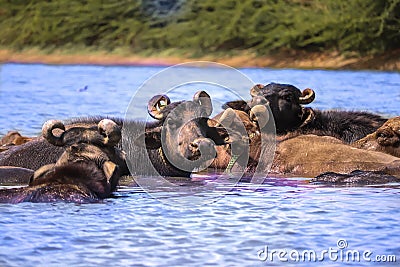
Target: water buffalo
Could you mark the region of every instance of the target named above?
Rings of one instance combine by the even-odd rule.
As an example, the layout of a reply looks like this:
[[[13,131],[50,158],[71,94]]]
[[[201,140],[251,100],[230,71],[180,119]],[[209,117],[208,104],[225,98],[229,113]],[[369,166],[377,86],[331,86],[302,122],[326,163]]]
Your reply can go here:
[[[395,117],[389,119],[376,131],[357,141],[352,144],[355,147],[374,151],[378,151],[393,155],[393,156],[400,157],[400,117]]]
[[[267,124],[269,120],[269,114],[264,105],[257,105],[250,109],[249,114],[243,111],[230,108],[228,108],[213,118],[213,125],[217,126],[221,125],[227,129],[229,136],[225,145],[217,147],[217,156],[209,168],[220,169],[225,169],[226,172],[244,170],[248,166],[252,166],[258,164],[259,162],[261,139],[261,131]]]
[[[227,134],[221,127],[217,128],[208,125],[208,117],[212,111],[211,97],[204,91],[199,91],[194,96],[192,101],[171,102],[167,95],[156,95],[148,102],[148,112],[156,121],[148,122],[112,118],[124,131],[122,141],[125,145],[129,165],[132,175],[140,175],[159,174],[165,176],[189,176],[193,170],[199,167],[207,160],[215,157],[215,145],[222,145]],[[30,142],[8,150],[0,154],[0,166],[16,166],[36,170],[45,165],[55,163],[63,152],[63,148],[56,146],[57,139],[48,143],[44,138],[40,137]],[[95,127],[104,117],[76,118],[66,122],[64,127],[68,129],[74,127],[88,128]],[[126,163],[119,163],[121,175],[129,175],[130,172]],[[184,169],[175,166],[171,162],[185,162]],[[117,147],[122,148],[121,141]],[[154,166],[155,172],[150,167]],[[67,138],[72,140],[73,136]],[[73,135],[73,131],[68,134]]]
[[[100,121],[96,129],[92,128],[74,127],[67,130],[61,122],[57,121],[50,121],[44,124],[42,131],[47,141],[57,146],[67,147],[56,163],[43,166],[35,171],[29,182],[29,186],[25,187],[0,190],[0,203],[6,203],[35,202],[52,202],[59,201],[79,203],[96,202],[102,199],[109,197],[112,192],[115,191],[120,177],[118,166],[113,160],[119,161],[123,161],[123,153],[114,147],[119,141],[121,137],[120,127],[111,120],[105,119]],[[59,137],[53,134],[54,129],[60,129],[62,133]]]
[[[379,171],[385,174],[399,176],[400,172],[400,159],[396,157],[381,152],[364,150],[356,148],[344,143],[340,140],[333,137],[312,135],[301,135],[277,143],[275,155],[270,169],[264,169],[265,173],[274,176],[295,177],[307,177],[311,178],[325,172],[348,173],[355,170],[372,171]],[[257,166],[261,149],[260,144],[260,138],[257,138],[252,145],[254,149],[251,148],[249,156],[251,160],[247,166],[236,166],[241,170],[245,170],[247,176],[251,176]],[[231,158],[230,153],[221,153],[217,160],[222,163],[218,167],[224,170]],[[240,165],[240,161],[235,164]]]
[[[322,173],[330,172],[330,176],[326,175],[318,180],[334,183],[348,182],[352,181],[357,184],[370,183],[381,183],[388,181],[384,175],[390,175],[399,176],[400,170],[400,159],[391,155],[375,151],[368,151],[363,149],[359,149],[336,138],[329,136],[303,135],[278,140],[275,153],[271,168],[264,169],[266,175],[268,171],[270,175],[279,177],[283,176],[314,177]],[[262,138],[270,140],[271,136],[267,133],[260,132],[255,123],[248,114],[242,111],[234,110],[240,119],[238,123],[244,123],[247,132],[246,136],[253,136],[252,140],[248,143],[249,147],[249,160],[247,165],[243,165],[241,161],[236,161],[233,170],[245,171],[245,175],[251,176],[254,172],[260,160],[260,154],[263,148],[261,145]],[[218,169],[226,169],[232,157],[228,146],[219,148],[220,150],[213,166]],[[363,174],[361,172],[346,174],[355,170],[362,170]],[[332,172],[339,173],[336,181]],[[381,172],[382,174],[382,179],[378,179]],[[348,176],[339,176],[344,173]]]
[[[125,143],[128,145],[127,154],[127,158],[134,159],[133,162],[128,162],[131,170],[148,168],[148,164],[145,164],[146,158],[143,158],[143,154],[147,156],[151,163],[155,167],[156,173],[149,174],[158,174],[164,176],[173,176],[188,177],[193,170],[201,168],[207,165],[207,162],[213,160],[216,155],[216,146],[226,144],[225,139],[228,133],[221,127],[215,127],[209,124],[209,116],[213,109],[210,96],[205,91],[199,91],[193,97],[192,101],[171,102],[167,95],[156,95],[148,102],[148,114],[157,121],[149,123],[145,126],[145,132],[134,142],[129,141]],[[130,130],[138,127],[131,122],[125,122],[124,129],[128,132],[123,136],[131,137],[137,135]],[[133,146],[139,140],[146,145],[147,153],[138,153],[138,146]],[[142,156],[141,160],[137,160],[137,156]]]
[[[15,131],[9,131],[5,136],[4,135],[0,141],[0,152],[4,151],[8,149],[12,146],[19,145],[26,143],[32,140],[34,138],[22,136],[19,132]]]
[[[99,142],[102,140],[94,140],[94,137],[98,139],[102,136],[106,136],[105,132],[96,133],[104,127],[97,128],[103,117],[92,121],[90,124],[79,122],[81,121],[66,123],[65,125],[59,121],[48,121],[43,126],[43,136],[33,138],[33,140],[18,146],[12,147],[6,151],[0,153],[0,183],[5,184],[15,181],[23,181],[27,180],[20,175],[25,172],[25,177],[30,173],[26,170],[36,170],[45,165],[55,163],[60,157],[64,151],[66,146],[76,142],[87,142],[89,138],[93,138],[92,142]],[[122,170],[128,170],[124,162],[117,162]],[[58,132],[59,136],[52,134],[52,131]],[[61,147],[59,144],[63,144]]]
[[[285,84],[271,83],[265,86],[259,85],[254,86],[249,92],[253,98],[249,103],[242,101],[234,101],[226,103],[223,107],[229,107],[245,111],[248,111],[250,106],[256,104],[268,104],[271,110],[275,121],[277,135],[282,135],[289,134],[290,136],[304,134],[313,134],[323,136],[333,136],[347,143],[351,143],[377,130],[387,120],[378,115],[366,112],[340,111],[322,111],[310,108],[306,108],[301,105],[310,104],[315,98],[315,92],[309,88],[301,91],[293,85]]]
[[[400,158],[395,157],[384,153],[356,148],[344,143],[340,140],[329,136],[305,135],[301,135],[278,143],[275,158],[270,172],[281,175],[308,177],[313,177],[324,172],[328,172],[347,173],[355,170],[372,171],[381,171],[387,174],[396,175],[400,175]]]

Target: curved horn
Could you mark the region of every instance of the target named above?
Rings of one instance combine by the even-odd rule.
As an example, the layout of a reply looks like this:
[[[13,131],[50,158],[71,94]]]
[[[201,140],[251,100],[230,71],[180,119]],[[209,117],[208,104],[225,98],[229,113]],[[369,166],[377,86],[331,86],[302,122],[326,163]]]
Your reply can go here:
[[[104,136],[104,140],[103,141],[104,145],[113,146],[117,145],[121,138],[121,131],[119,126],[113,121],[109,119],[102,119],[98,124],[98,130],[100,134]]]
[[[203,107],[206,112],[206,115],[207,117],[211,115],[213,109],[210,95],[207,92],[203,91],[197,91],[193,97],[193,101],[199,104]]]
[[[269,112],[266,106],[264,105],[257,105],[253,107],[252,107],[250,111],[250,118],[253,122],[254,121],[258,122],[259,128],[261,129],[265,127],[269,120]]]
[[[236,115],[235,111],[231,108],[227,108],[222,114],[220,118],[218,119],[217,124],[213,127],[218,127],[223,126],[226,128],[230,127],[232,124],[236,116]]]
[[[65,130],[65,126],[64,125],[61,121],[55,120],[49,120],[43,124],[42,130],[42,134],[45,139],[50,143],[56,146],[63,146],[64,144],[63,135]],[[63,130],[63,132],[59,137],[54,135],[53,132],[54,129],[59,129]]]
[[[308,104],[312,102],[315,98],[315,93],[312,89],[308,88],[307,88],[303,90],[302,95],[303,96],[299,97],[299,103],[302,104]]]
[[[167,106],[171,103],[171,102],[168,96],[166,95],[156,95],[151,98],[148,103],[148,112],[151,117],[158,120],[162,120],[164,115],[163,114],[161,111]]]
[[[251,88],[250,91],[250,95],[253,97],[258,96],[260,94],[260,90],[264,87],[262,84],[257,84]]]

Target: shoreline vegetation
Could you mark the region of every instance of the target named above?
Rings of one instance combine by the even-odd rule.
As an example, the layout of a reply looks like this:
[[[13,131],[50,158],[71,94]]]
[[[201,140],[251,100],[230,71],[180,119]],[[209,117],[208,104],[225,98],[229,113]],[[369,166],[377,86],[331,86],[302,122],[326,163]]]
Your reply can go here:
[[[190,54],[180,54],[175,51],[159,52],[137,53],[132,53],[120,51],[114,52],[97,50],[97,51],[80,50],[81,52],[72,51],[68,49],[57,49],[50,52],[34,48],[17,51],[10,49],[0,48],[0,63],[18,63],[59,65],[63,64],[70,65],[111,65],[134,66],[169,66],[182,63],[196,61],[209,61],[216,62],[239,68],[245,68],[250,67],[313,69],[350,70],[370,70],[393,71],[400,71],[400,49],[378,55],[360,57],[358,56],[344,56],[337,52],[311,52],[299,51],[281,52],[274,55],[261,56],[249,51],[241,51],[234,53],[225,54],[221,53],[213,53],[201,56]]]
[[[223,63],[235,67],[260,67],[316,69],[362,69],[400,71],[400,0],[196,0],[84,0],[60,0],[56,1],[38,0],[16,1],[0,0],[0,27],[2,31],[0,41],[0,62],[63,64],[136,65],[171,65],[190,61],[203,60]]]

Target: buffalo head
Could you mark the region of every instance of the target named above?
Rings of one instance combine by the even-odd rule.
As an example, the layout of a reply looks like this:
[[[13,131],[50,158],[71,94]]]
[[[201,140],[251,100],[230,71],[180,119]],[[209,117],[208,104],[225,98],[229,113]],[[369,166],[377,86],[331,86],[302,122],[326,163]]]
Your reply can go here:
[[[213,118],[216,127],[217,126],[221,125],[228,130],[229,135],[226,139],[227,144],[229,145],[217,147],[217,156],[210,167],[218,169],[225,169],[226,172],[230,172],[233,166],[240,166],[243,168],[258,161],[259,151],[261,147],[261,129],[265,127],[269,119],[269,113],[264,105],[256,105],[251,108],[249,114],[243,111],[230,108],[228,108]]]
[[[356,147],[364,149],[384,152],[400,158],[400,117],[395,117],[388,120],[379,128],[374,132],[359,140],[351,144]]]
[[[43,166],[36,171],[31,179],[30,184],[32,186],[56,181],[60,183],[70,183],[76,180],[84,184],[93,192],[101,198],[108,196],[110,192],[115,191],[119,180],[118,164],[125,160],[124,155],[120,150],[114,147],[118,143],[121,138],[121,133],[120,128],[114,121],[107,119],[102,119],[96,127],[73,127],[66,130],[63,122],[51,120],[45,123],[41,132],[48,142],[60,146],[65,146],[65,150],[56,163]],[[57,136],[52,133],[56,128],[62,131],[61,135]],[[79,177],[83,174],[89,177]]]
[[[107,119],[102,119],[96,126],[80,127],[73,127],[67,130],[62,122],[57,120],[50,120],[45,123],[42,128],[42,134],[45,139],[50,143],[56,146],[67,146],[78,143],[91,143],[96,145],[105,146],[114,146],[118,143],[121,138],[121,129],[116,123],[111,120]]]
[[[223,107],[225,108],[230,107],[237,110],[241,110],[245,111],[251,115],[250,111],[251,107],[258,105],[268,105],[274,118],[277,133],[284,133],[291,130],[296,129],[302,125],[307,119],[307,113],[302,106],[303,105],[311,103],[315,97],[315,92],[311,89],[308,88],[302,91],[292,85],[286,84],[271,83],[265,86],[258,84],[249,90],[252,97],[252,100],[248,102],[240,100],[238,101],[233,101],[226,103]]]
[[[250,91],[250,93],[253,98],[251,102],[251,106],[258,104],[265,104],[264,101],[267,101],[274,117],[277,132],[285,132],[299,127],[304,121],[304,110],[302,106],[303,105],[311,103],[315,97],[315,93],[312,89],[308,88],[301,91],[293,85],[272,83],[265,86],[259,85],[254,86]]]
[[[157,149],[162,157],[166,157],[167,161],[179,169],[190,172],[197,168],[201,168],[205,162],[213,159],[216,155],[215,145],[220,145],[225,144],[224,140],[228,133],[221,127],[213,127],[209,125],[209,117],[213,109],[210,96],[204,91],[198,91],[193,97],[192,101],[171,102],[167,95],[157,95],[150,99],[148,106],[148,111],[149,115],[159,121],[146,127],[145,139],[146,147],[151,150]]]

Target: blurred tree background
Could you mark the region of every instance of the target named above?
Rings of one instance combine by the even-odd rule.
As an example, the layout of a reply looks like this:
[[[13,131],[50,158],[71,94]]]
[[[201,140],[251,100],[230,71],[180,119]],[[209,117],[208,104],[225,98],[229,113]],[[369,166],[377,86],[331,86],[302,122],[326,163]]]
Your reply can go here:
[[[18,49],[33,47],[48,49],[71,47],[89,47],[95,49],[111,51],[123,47],[133,52],[148,51],[161,51],[165,49],[174,49],[196,53],[224,52],[249,49],[263,55],[287,50],[355,52],[360,55],[375,54],[400,48],[400,0],[211,0],[0,0],[0,26],[1,32],[0,45],[7,48]]]

